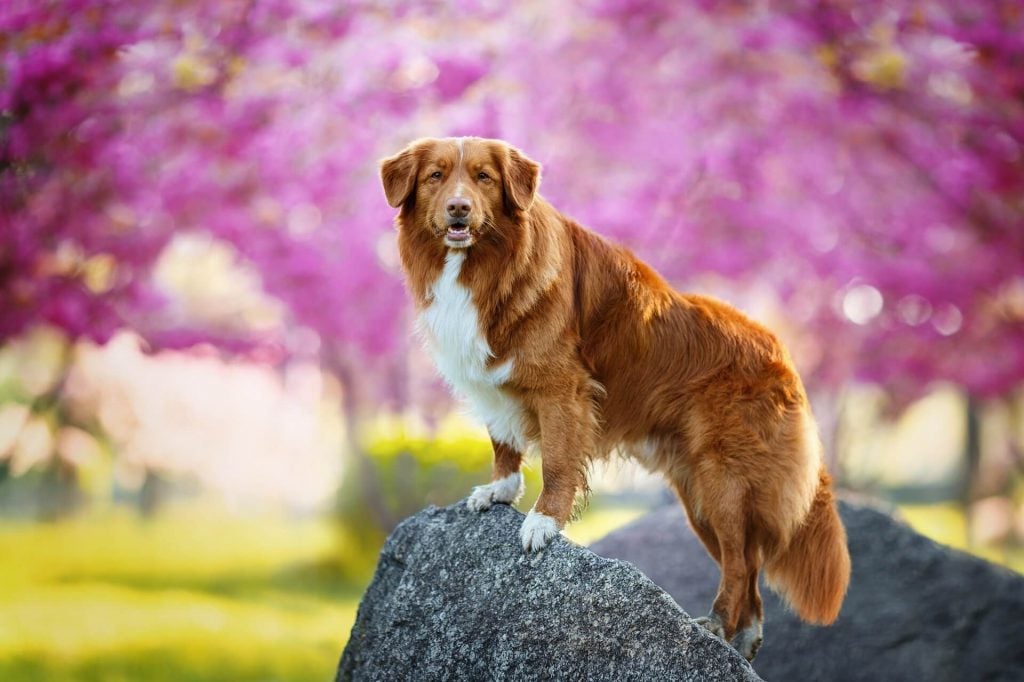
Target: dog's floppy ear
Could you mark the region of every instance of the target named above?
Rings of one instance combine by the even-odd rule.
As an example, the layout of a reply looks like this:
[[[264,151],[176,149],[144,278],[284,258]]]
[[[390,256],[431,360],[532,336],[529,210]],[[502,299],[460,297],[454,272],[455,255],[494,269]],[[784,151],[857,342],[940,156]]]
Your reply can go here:
[[[386,198],[390,206],[397,207],[403,205],[415,189],[417,175],[419,168],[419,147],[417,143],[413,143],[394,156],[384,159],[380,163],[380,174]]]
[[[531,206],[536,194],[540,179],[541,166],[527,157],[514,147],[509,146],[503,165],[502,175],[506,208],[512,216],[517,211],[526,211]]]

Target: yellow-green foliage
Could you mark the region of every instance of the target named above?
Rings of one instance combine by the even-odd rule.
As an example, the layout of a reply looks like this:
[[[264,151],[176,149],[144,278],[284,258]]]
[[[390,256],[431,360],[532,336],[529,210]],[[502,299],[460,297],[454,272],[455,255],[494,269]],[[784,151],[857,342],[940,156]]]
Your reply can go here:
[[[398,522],[429,504],[446,506],[468,495],[473,486],[489,481],[491,474],[492,446],[485,432],[457,419],[447,420],[432,434],[399,418],[380,419],[366,430],[362,455],[354,459],[338,498],[338,514],[347,527],[360,529],[361,539],[367,548],[377,547]],[[527,492],[520,506],[527,509],[540,491],[540,468],[527,465],[524,469]]]
[[[291,521],[278,517],[238,520],[215,508],[174,509],[149,522],[118,512],[51,524],[0,524],[0,680],[329,680],[354,617],[359,595],[366,579],[366,556],[349,564],[337,548],[340,533],[327,521],[310,519]],[[359,584],[343,579],[362,571]]]
[[[923,505],[902,505],[899,510],[904,520],[918,532],[940,543],[969,552],[990,561],[1002,564],[1018,572],[1024,573],[1024,549],[1020,545],[1006,544],[990,545],[968,544],[967,520],[961,506],[953,502]]]

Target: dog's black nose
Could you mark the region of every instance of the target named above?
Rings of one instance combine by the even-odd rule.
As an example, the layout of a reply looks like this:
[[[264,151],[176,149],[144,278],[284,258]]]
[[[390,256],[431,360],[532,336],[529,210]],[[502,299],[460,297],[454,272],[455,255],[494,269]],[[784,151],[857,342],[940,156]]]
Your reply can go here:
[[[469,214],[471,210],[471,203],[469,199],[461,197],[452,197],[447,200],[446,207],[447,212],[450,217],[456,219],[466,218]]]

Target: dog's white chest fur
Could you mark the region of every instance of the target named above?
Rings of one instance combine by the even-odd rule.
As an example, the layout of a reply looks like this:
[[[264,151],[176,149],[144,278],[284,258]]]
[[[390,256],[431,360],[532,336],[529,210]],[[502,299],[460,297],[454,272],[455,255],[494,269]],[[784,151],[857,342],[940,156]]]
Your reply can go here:
[[[489,369],[487,363],[494,355],[481,329],[478,313],[468,289],[458,282],[458,277],[466,257],[464,250],[449,250],[442,273],[431,286],[432,302],[419,316],[419,326],[439,372],[458,395],[468,401],[475,416],[484,422],[493,438],[524,451],[527,445],[523,431],[522,409],[517,400],[499,388],[512,376],[512,360]]]

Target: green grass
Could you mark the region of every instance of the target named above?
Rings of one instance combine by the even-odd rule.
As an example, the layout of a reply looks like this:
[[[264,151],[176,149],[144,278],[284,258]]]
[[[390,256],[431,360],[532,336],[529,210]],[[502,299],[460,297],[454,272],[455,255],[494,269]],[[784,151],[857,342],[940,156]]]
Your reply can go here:
[[[576,543],[585,546],[595,541],[615,529],[625,525],[638,518],[648,511],[648,507],[638,506],[604,506],[597,505],[586,510],[579,519],[568,525],[564,532],[565,536]]]
[[[368,558],[345,557],[337,530],[324,520],[290,521],[282,518],[238,519],[214,508],[175,509],[149,522],[127,513],[107,513],[55,524],[0,524],[0,680],[301,680],[330,679],[352,623],[365,578]]]
[[[961,506],[955,503],[947,503],[912,505],[900,505],[899,511],[905,521],[918,532],[940,543],[974,554],[992,562],[1004,565],[1020,573],[1024,573],[1024,546],[1005,544],[996,545],[968,544],[967,520]]]

